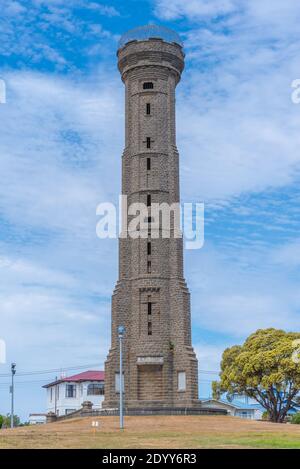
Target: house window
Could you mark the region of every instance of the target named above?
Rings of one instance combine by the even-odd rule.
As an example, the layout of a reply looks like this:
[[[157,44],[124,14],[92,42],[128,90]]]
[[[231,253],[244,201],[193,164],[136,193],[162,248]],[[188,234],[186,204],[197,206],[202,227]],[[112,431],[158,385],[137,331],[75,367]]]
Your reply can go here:
[[[100,395],[104,395],[104,383],[91,383],[93,384],[89,384],[87,390],[87,395],[95,395],[93,396]]]
[[[146,103],[146,114],[149,115],[151,114],[151,104],[150,103]]]
[[[150,149],[151,147],[151,141],[150,137],[146,137],[146,145],[147,149]]]
[[[148,261],[147,264],[147,273],[151,273],[151,261]]]
[[[153,89],[153,83],[151,82],[144,82],[143,85],[143,89]]]
[[[151,158],[147,158],[147,170],[151,170]]]
[[[66,384],[66,398],[75,398],[76,396],[76,385],[74,384]]]
[[[147,254],[150,255],[151,255],[151,242],[148,242],[147,245]]]
[[[148,323],[148,334],[149,336],[152,335],[152,323],[150,320]]]
[[[115,373],[115,391],[116,393],[120,393],[120,375],[119,373]],[[124,375],[123,373],[122,380],[122,387],[124,393]]]
[[[241,418],[247,419],[251,419],[251,412],[245,411],[240,411],[242,412],[237,412],[236,415]]]
[[[178,371],[178,391],[185,391],[186,389],[186,373],[184,371],[180,371],[179,373]]]
[[[51,386],[50,391],[50,400],[52,403],[53,397],[53,389]]]
[[[151,205],[151,194],[147,194],[147,207],[150,207]]]

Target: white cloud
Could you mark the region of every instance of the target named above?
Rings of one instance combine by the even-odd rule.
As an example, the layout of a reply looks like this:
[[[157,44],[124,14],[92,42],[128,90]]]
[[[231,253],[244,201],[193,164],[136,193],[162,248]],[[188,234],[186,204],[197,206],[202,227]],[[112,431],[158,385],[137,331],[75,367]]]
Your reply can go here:
[[[2,0],[1,4],[0,31],[0,53],[8,62],[12,56],[18,56],[18,67],[23,64],[24,68],[28,68],[28,63],[32,67],[38,64],[47,69],[51,67],[57,71],[68,70],[74,71],[77,67],[77,60],[84,61],[89,55],[91,40],[102,46],[102,53],[109,46],[116,44],[116,38],[110,31],[101,24],[105,17],[109,19],[120,14],[113,6],[81,0],[71,0],[67,2],[60,0],[40,0],[12,2],[8,0]],[[87,19],[80,14],[82,10],[86,10]]]
[[[272,254],[272,258],[273,262],[285,267],[286,269],[290,269],[299,268],[300,264],[300,239],[295,239],[278,247]]]
[[[158,17],[168,20],[174,20],[183,17],[187,17],[191,19],[210,16],[214,17],[219,15],[231,13],[235,9],[237,4],[236,0],[191,0],[187,1],[181,0],[175,0],[171,1],[163,0],[157,0],[156,2],[155,11]]]
[[[0,249],[0,300],[1,338],[6,340],[8,360],[16,360],[20,369],[39,369],[98,362],[101,369],[109,347],[110,297],[117,274],[117,241],[101,241],[95,236],[96,219],[95,210],[99,202],[116,199],[120,185],[120,165],[123,142],[122,85],[116,72],[115,80],[108,70],[109,80],[100,69],[97,74],[84,81],[42,74],[19,72],[11,73],[6,76],[8,95],[7,105],[1,107],[2,119],[0,154],[0,214],[2,225]],[[26,394],[17,401],[27,410],[37,410],[34,398]],[[42,393],[37,387],[35,392],[36,402],[41,402]]]
[[[285,32],[291,34],[299,21],[300,13],[299,4],[293,0],[266,0],[262,1],[258,0],[252,0],[251,2],[245,1],[244,3],[247,16],[255,24],[267,25],[272,28],[276,27],[277,31]]]
[[[183,92],[179,99],[178,110],[178,146],[182,156],[184,188],[189,187],[188,197],[196,196],[207,200],[217,198],[230,198],[248,191],[259,192],[272,187],[278,187],[290,184],[298,177],[300,159],[298,149],[300,142],[298,128],[300,121],[299,109],[291,105],[288,73],[283,63],[282,69],[265,76],[253,75],[249,72],[248,78],[241,80],[231,75],[233,86],[226,86],[226,80],[230,79],[229,71],[222,67],[216,72],[199,73],[192,71],[187,79],[192,81],[188,92]]]
[[[154,9],[155,13],[159,18],[167,20],[173,20],[185,18],[191,21],[194,25],[200,21],[207,21],[219,19],[224,25],[231,26],[235,26],[240,32],[244,29],[255,28],[262,34],[274,34],[274,27],[280,33],[296,31],[300,15],[299,5],[293,0],[282,1],[282,0],[220,0],[175,0],[171,2],[167,0],[154,0]],[[261,30],[262,27],[267,29]]]
[[[31,363],[31,368],[50,368],[62,366],[67,363],[81,364],[83,359],[90,364],[99,361],[99,366],[103,365],[104,359],[109,345],[107,340],[109,328],[110,310],[110,302],[107,297],[103,300],[100,296],[100,287],[98,297],[90,298],[91,291],[87,288],[86,284],[82,285],[81,278],[59,270],[55,271],[26,260],[5,259],[0,265],[0,302],[1,336],[6,342],[9,359],[17,360],[21,368],[29,368],[28,363]],[[41,351],[36,355],[37,350]]]
[[[195,323],[205,330],[209,330],[221,334],[228,334],[228,338],[237,338],[234,340],[243,340],[248,335],[258,329],[272,327],[288,330],[299,330],[300,326],[300,297],[297,278],[292,282],[287,271],[278,271],[270,255],[271,248],[260,250],[252,249],[245,253],[241,263],[226,257],[226,251],[222,253],[222,245],[218,249],[207,243],[203,249],[191,256],[187,252],[187,274],[192,294],[192,313]],[[247,265],[254,264],[253,269],[247,266],[246,257],[250,258]],[[237,245],[235,250],[238,259],[240,250]]]
[[[297,30],[300,16],[300,8],[289,2],[283,6],[277,2],[272,16],[271,2],[251,2],[251,11],[243,4],[242,12],[235,10],[238,20],[232,21],[236,16],[222,18],[212,23],[209,18],[204,23],[195,15],[197,8],[203,7],[207,2],[178,2],[174,4],[192,20],[185,33],[186,63],[187,67],[178,90],[178,143],[182,164],[183,194],[192,197],[196,196],[205,199],[223,198],[228,199],[248,191],[263,191],[272,187],[280,187],[290,184],[298,178],[300,161],[298,149],[300,141],[298,129],[300,124],[300,108],[291,102],[291,82],[298,74],[300,63],[298,51],[300,46]],[[210,6],[221,14],[224,2],[212,2]],[[196,10],[191,13],[190,8]]]
[[[5,13],[13,16],[18,15],[25,12],[26,10],[26,8],[18,2],[16,1],[10,1],[10,2],[6,4]]]
[[[4,283],[8,286],[8,282],[25,282],[29,284],[38,282],[44,286],[48,286],[61,284],[66,288],[76,285],[73,278],[68,274],[50,269],[45,266],[40,266],[27,260],[18,257],[14,258],[4,257],[0,257],[0,274],[2,278],[2,287]]]
[[[120,172],[119,164],[122,145],[122,134],[119,130],[122,126],[122,103],[121,86],[110,79],[108,86],[103,86],[103,75],[99,74],[99,83],[78,83],[65,79],[59,79],[49,76],[21,72],[7,76],[8,101],[3,111],[4,133],[0,143],[1,161],[1,198],[0,207],[3,213],[11,221],[27,225],[35,225],[50,229],[61,229],[72,232],[75,237],[84,236],[87,232],[92,233],[91,224],[95,226],[95,208],[99,202],[107,200],[112,190],[111,181],[111,174]],[[120,181],[115,178],[115,198]],[[105,174],[110,174],[109,184]],[[120,124],[115,125],[118,119]]]
[[[217,372],[219,371],[222,354],[227,345],[213,345],[202,341],[195,343],[194,349],[196,353],[198,359],[201,379],[204,381],[214,379],[216,379],[217,373],[215,375],[211,373],[205,373],[205,371],[212,372],[216,371]]]
[[[116,16],[120,16],[120,14],[115,7],[108,5],[91,2],[87,3],[83,2],[82,5],[84,7],[89,9],[98,11],[101,14],[110,17]]]

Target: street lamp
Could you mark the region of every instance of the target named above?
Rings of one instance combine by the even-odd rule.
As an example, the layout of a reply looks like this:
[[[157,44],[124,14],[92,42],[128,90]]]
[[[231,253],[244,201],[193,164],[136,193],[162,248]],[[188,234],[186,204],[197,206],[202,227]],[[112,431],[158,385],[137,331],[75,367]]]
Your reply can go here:
[[[119,380],[120,406],[120,429],[124,429],[123,414],[123,374],[122,353],[122,346],[123,346],[122,342],[125,332],[125,327],[123,326],[118,326],[119,347],[120,354],[119,373]]]
[[[17,364],[13,363],[11,365],[11,374],[12,378],[11,385],[11,428],[15,427],[14,426],[14,376],[16,373],[16,365]]]

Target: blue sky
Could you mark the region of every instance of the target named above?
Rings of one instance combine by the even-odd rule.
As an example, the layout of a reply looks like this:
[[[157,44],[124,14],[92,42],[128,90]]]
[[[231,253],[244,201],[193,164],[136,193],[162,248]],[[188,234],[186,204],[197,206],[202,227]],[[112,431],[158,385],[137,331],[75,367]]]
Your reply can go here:
[[[116,65],[117,42],[123,31],[150,22],[171,27],[180,33],[185,45],[186,68],[177,91],[177,142],[181,159],[181,201],[205,201],[205,246],[200,251],[185,251],[185,271],[192,297],[193,338],[201,370],[217,370],[223,349],[241,341],[257,328],[270,326],[299,331],[300,289],[300,209],[299,175],[300,163],[300,106],[291,102],[291,81],[300,77],[299,38],[300,7],[295,0],[189,0],[110,1],[40,0],[12,1],[2,0],[0,24],[0,75],[7,85],[7,103],[0,106],[0,335],[7,343],[7,365],[0,365],[0,375],[9,372],[9,362],[15,361],[20,372],[98,363],[102,366],[109,346],[110,326],[110,298],[117,276],[117,241],[96,239],[96,206],[103,201],[116,201],[120,190],[120,164],[124,135],[124,91]],[[16,411],[25,419],[29,412],[45,411],[45,396],[41,385],[54,377],[50,374],[16,378]],[[0,376],[0,413],[9,411],[8,377]],[[212,374],[200,372],[200,396],[208,395]]]

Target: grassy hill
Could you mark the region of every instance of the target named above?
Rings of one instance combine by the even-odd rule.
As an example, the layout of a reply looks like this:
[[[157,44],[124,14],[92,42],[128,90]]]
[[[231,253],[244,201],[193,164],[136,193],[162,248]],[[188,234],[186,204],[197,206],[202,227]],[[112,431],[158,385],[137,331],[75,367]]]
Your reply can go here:
[[[18,428],[11,430],[0,430],[0,448],[157,448],[300,448],[300,426],[285,424],[275,424],[267,422],[258,422],[223,416],[130,416],[125,418],[125,428],[122,432],[118,429],[118,417],[97,417],[100,425],[96,432],[92,427],[92,418],[86,418],[70,420],[44,425]]]

